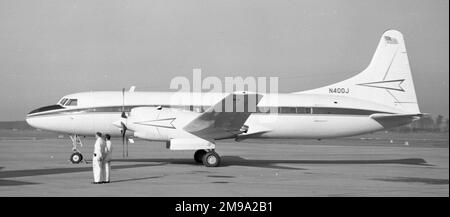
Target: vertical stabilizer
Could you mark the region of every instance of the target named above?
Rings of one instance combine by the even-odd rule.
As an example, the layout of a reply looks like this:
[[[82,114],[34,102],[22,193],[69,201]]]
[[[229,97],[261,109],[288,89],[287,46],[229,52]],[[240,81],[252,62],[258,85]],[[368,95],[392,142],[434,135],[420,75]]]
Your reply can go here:
[[[407,113],[420,113],[408,59],[407,53],[403,36],[399,31],[393,30],[388,30],[383,34],[373,57],[368,67],[363,71],[355,76],[343,81],[324,87],[296,93],[304,93],[340,95],[372,101],[399,109]]]

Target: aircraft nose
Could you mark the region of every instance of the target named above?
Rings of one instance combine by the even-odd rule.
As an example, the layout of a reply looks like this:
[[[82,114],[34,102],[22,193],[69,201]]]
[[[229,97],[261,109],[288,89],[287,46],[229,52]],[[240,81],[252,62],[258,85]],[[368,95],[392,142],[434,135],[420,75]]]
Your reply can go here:
[[[60,128],[62,124],[60,119],[57,119],[46,116],[29,116],[31,115],[27,116],[26,121],[28,124],[29,125],[34,128],[44,130],[53,131]]]
[[[45,114],[47,114],[54,111],[63,109],[65,108],[59,105],[49,105],[51,106],[46,106],[35,109],[31,111],[27,114],[26,121],[29,125],[35,128],[44,129],[46,129],[48,126],[49,125],[46,120],[41,117],[40,116],[40,115]]]
[[[35,121],[34,122],[33,118],[31,118],[27,117],[26,120],[27,124],[31,126],[31,127],[38,128]]]

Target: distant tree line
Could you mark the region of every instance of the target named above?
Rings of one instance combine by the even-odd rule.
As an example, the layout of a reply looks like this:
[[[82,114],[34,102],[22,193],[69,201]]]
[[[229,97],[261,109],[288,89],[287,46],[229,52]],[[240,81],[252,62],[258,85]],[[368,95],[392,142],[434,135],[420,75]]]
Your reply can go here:
[[[391,129],[391,131],[402,132],[449,132],[449,118],[445,118],[443,115],[439,115],[434,118],[430,115],[426,115],[419,119],[420,120],[415,121],[410,124]]]

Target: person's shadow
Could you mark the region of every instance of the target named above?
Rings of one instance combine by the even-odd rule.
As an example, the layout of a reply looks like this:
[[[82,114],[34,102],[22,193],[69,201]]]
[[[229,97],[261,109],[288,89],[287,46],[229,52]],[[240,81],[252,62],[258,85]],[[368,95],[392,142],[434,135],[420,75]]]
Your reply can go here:
[[[56,168],[37,169],[23,170],[12,170],[0,171],[0,179],[3,178],[9,178],[24,177],[33,176],[50,175],[57,174],[74,173],[81,172],[92,171],[92,166],[89,166],[85,167],[78,167]],[[114,165],[112,166],[112,170],[119,170],[124,169],[144,167],[159,166],[167,164],[168,163],[162,162],[158,163],[147,163],[143,164],[121,165]]]
[[[134,181],[145,180],[156,179],[164,177],[162,176],[151,176],[149,177],[133,178],[130,179],[116,180],[111,181],[111,183],[118,183],[123,182]]]

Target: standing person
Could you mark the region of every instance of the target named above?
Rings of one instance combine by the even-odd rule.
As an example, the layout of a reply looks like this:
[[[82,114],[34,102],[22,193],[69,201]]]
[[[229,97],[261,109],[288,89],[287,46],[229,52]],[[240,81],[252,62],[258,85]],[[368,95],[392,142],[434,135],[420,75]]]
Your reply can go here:
[[[108,134],[106,134],[105,137],[105,156],[103,161],[104,167],[104,182],[102,183],[110,183],[111,164],[112,156],[112,151],[113,149],[111,141],[111,136]]]
[[[93,167],[93,172],[94,180],[93,184],[101,184],[102,182],[101,178],[102,170],[102,166],[103,152],[102,148],[103,144],[102,134],[99,132],[95,133],[96,141],[94,145],[94,150],[92,163]]]

